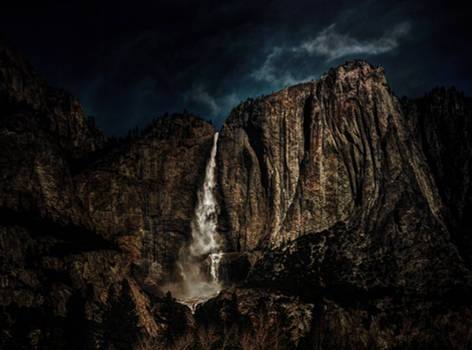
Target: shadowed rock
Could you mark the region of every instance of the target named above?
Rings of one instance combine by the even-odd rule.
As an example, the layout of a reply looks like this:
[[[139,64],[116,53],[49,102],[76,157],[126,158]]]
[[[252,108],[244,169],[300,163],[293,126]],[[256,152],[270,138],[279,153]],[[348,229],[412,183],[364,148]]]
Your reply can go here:
[[[138,349],[167,348],[299,349],[324,348],[466,348],[471,342],[472,314],[470,297],[472,290],[470,228],[470,142],[471,100],[453,90],[438,89],[419,100],[399,102],[388,87],[383,70],[357,60],[330,70],[319,81],[303,83],[238,105],[222,127],[218,143],[216,201],[219,205],[218,232],[226,240],[218,274],[228,289],[197,308],[195,317],[169,295],[162,296],[158,287],[175,277],[174,270],[180,247],[190,239],[190,227],[214,132],[213,125],[187,113],[158,119],[140,135],[120,141],[110,141],[91,123],[87,123],[77,99],[42,82],[18,53],[0,42],[0,242],[0,347],[7,349],[91,348]]]

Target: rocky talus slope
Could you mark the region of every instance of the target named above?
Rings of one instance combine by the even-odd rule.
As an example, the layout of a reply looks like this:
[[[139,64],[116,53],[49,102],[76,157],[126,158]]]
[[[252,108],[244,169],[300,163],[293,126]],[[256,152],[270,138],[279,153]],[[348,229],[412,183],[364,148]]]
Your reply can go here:
[[[158,119],[140,135],[117,142],[106,138],[97,127],[87,121],[77,100],[64,91],[53,89],[41,80],[19,54],[0,41],[0,349],[391,349],[446,348],[467,349],[472,347],[471,200],[471,100],[453,89],[436,89],[421,99],[398,101],[389,88],[383,70],[357,60],[327,71],[319,81],[300,84],[256,99],[250,99],[235,107],[221,129],[218,144],[216,197],[219,204],[218,231],[226,242],[219,273],[227,287],[219,296],[197,307],[195,314],[158,288],[178,276],[175,264],[181,246],[190,238],[190,225],[215,130],[211,124],[187,113]]]

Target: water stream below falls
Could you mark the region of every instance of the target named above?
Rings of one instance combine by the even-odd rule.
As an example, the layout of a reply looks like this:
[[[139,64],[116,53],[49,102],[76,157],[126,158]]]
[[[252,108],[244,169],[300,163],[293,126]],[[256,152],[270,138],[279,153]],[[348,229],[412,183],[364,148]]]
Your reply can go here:
[[[197,305],[217,295],[221,289],[221,285],[218,275],[218,268],[222,256],[221,245],[221,240],[216,231],[217,225],[218,209],[214,194],[216,184],[215,173],[218,133],[215,133],[209,160],[206,167],[204,183],[198,194],[197,204],[195,209],[195,213],[191,223],[191,227],[192,239],[189,245],[184,246],[180,251],[177,264],[182,278],[181,282],[167,286],[177,300],[195,310]]]

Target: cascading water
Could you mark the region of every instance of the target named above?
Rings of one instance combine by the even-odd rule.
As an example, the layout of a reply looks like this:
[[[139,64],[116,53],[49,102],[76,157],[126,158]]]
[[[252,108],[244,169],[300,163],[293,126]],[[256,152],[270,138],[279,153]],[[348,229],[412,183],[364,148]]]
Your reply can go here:
[[[198,200],[194,218],[191,223],[192,233],[192,241],[189,248],[191,255],[196,256],[217,252],[219,249],[219,242],[216,231],[217,219],[217,204],[214,195],[214,190],[216,185],[215,176],[216,157],[217,147],[218,133],[215,133],[210,158],[206,167],[204,183],[202,189],[198,194]]]
[[[216,185],[215,174],[218,133],[215,133],[210,158],[206,167],[205,173],[205,177],[202,189],[198,193],[198,199],[194,217],[191,223],[192,239],[189,245],[182,248],[179,255],[178,266],[182,279],[181,283],[173,284],[167,287],[178,300],[194,309],[196,305],[216,295],[221,289],[221,284],[218,278],[218,267],[222,256],[220,239],[216,230],[218,209],[214,194],[214,190]],[[210,268],[204,270],[205,263]]]

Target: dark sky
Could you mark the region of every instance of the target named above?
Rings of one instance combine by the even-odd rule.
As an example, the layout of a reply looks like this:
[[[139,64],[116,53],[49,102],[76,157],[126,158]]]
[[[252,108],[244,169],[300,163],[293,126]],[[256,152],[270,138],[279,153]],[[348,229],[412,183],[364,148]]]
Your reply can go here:
[[[137,1],[122,1],[87,3],[83,1],[39,1],[33,6],[17,3],[13,5],[0,4],[0,31],[7,40],[21,51],[50,85],[66,89],[79,98],[87,115],[94,115],[106,135],[123,135],[135,125],[143,127],[152,119],[166,112],[181,112],[184,108],[213,122],[218,128],[235,105],[249,97],[256,97],[302,81],[317,79],[330,68],[351,59],[364,59],[375,65],[383,64],[390,84],[398,96],[421,96],[436,85],[452,85],[472,96],[472,49],[470,12],[453,1],[390,1],[245,1],[233,2],[221,1],[177,1],[141,3]]]

